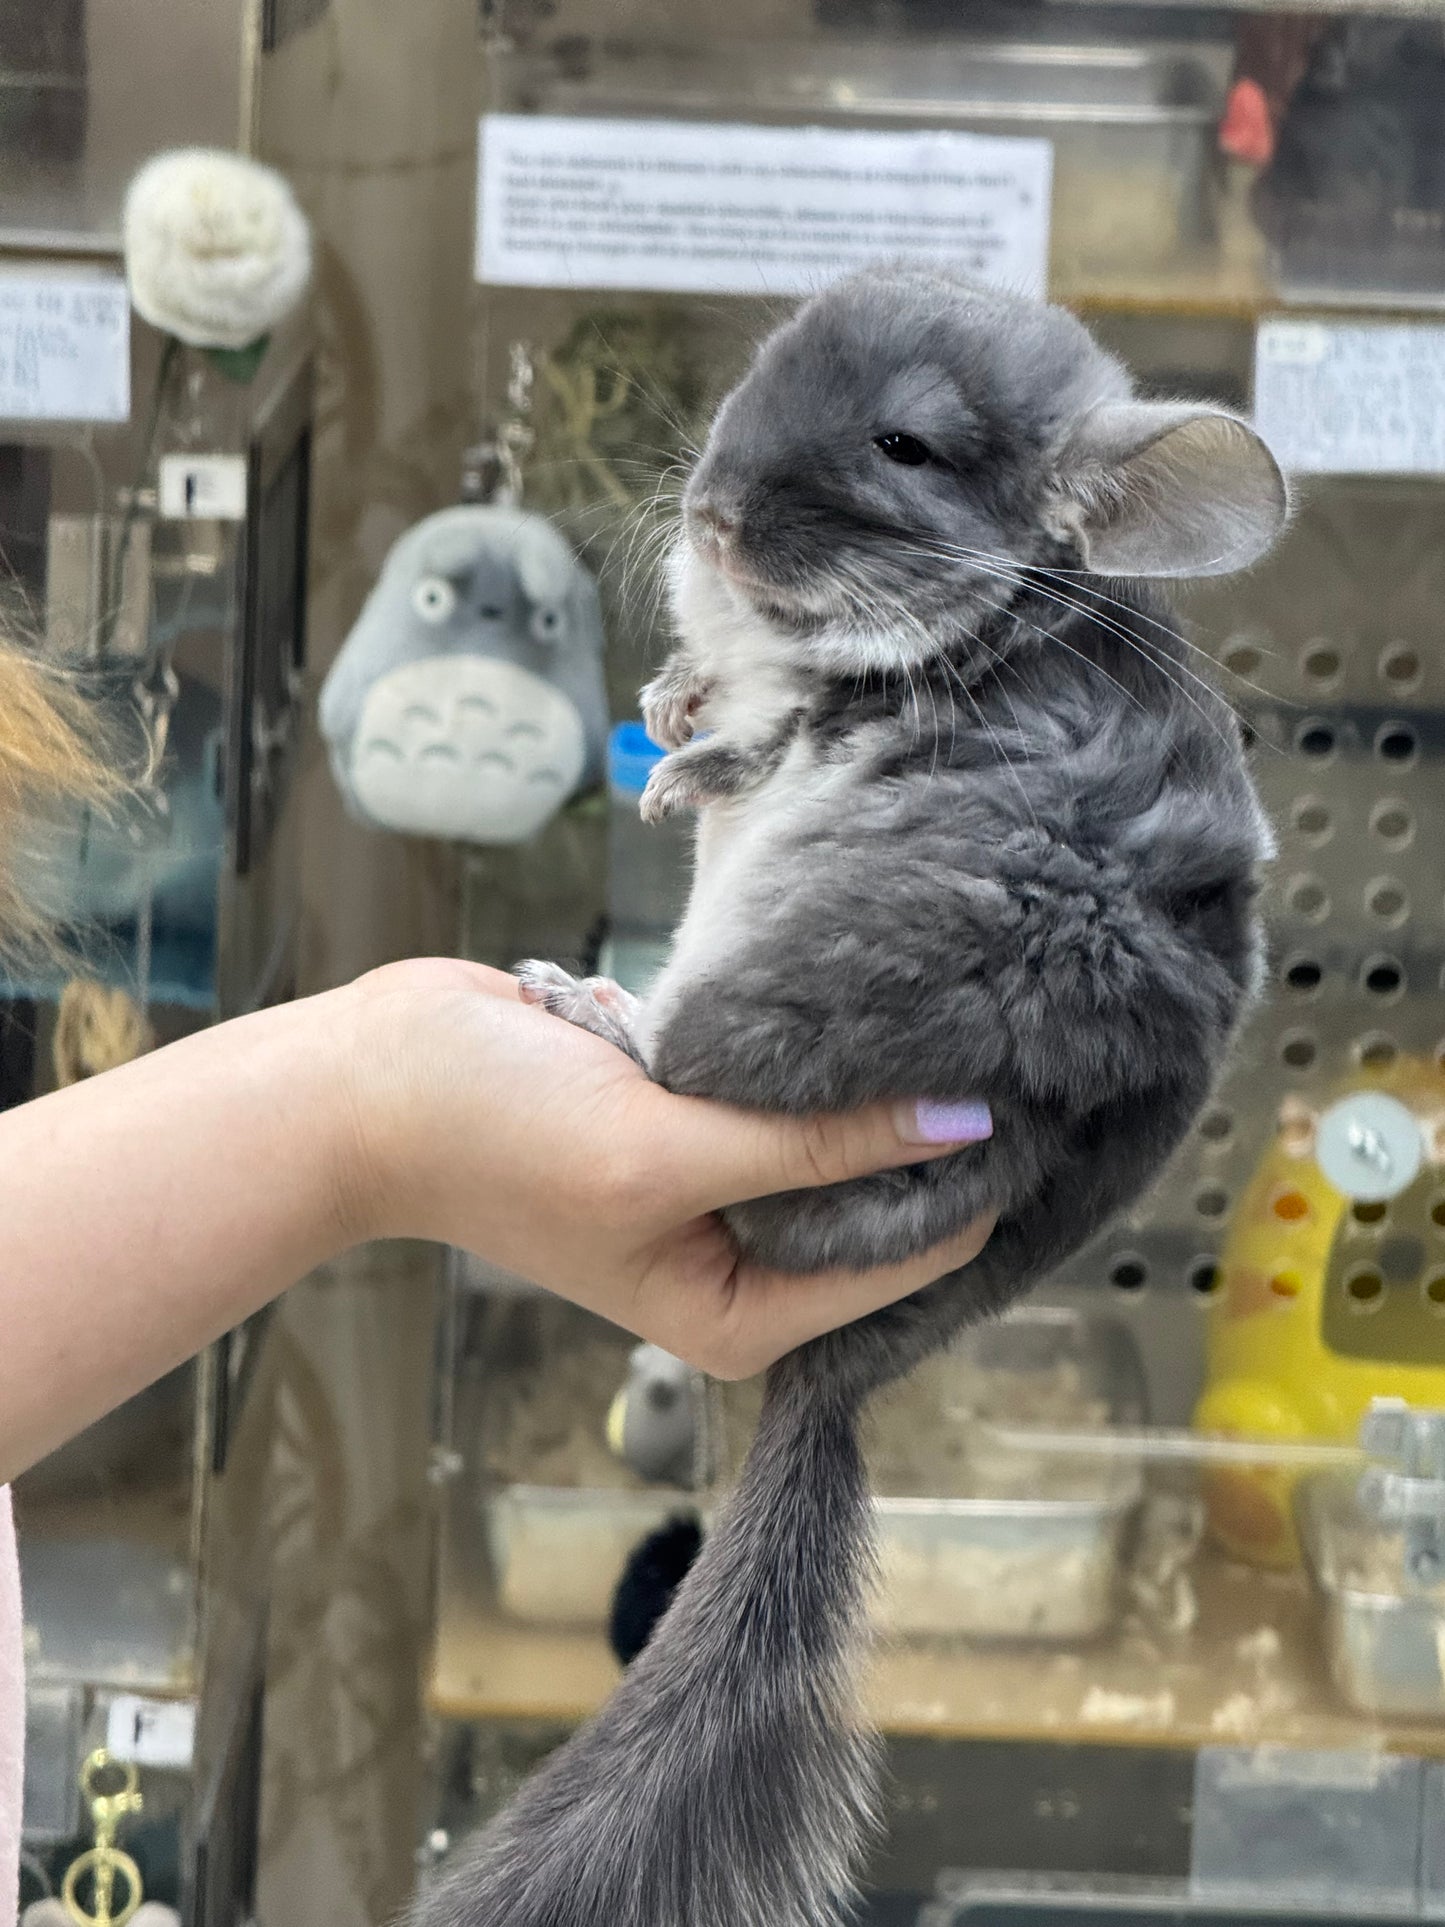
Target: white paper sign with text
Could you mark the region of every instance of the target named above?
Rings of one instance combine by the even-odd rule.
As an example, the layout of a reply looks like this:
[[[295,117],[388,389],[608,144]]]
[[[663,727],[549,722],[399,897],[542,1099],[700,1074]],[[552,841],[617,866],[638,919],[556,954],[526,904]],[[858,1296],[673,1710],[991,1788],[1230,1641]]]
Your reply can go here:
[[[126,1695],[112,1700],[107,1715],[107,1750],[118,1760],[145,1766],[185,1769],[192,1765],[195,1742],[196,1708],[192,1702],[171,1702]]]
[[[0,419],[117,422],[128,419],[130,404],[130,308],[125,284],[118,275],[60,269],[0,271]]]
[[[1284,467],[1296,473],[1341,474],[1445,474],[1445,327],[1428,324],[1352,324],[1305,320],[1270,320],[1261,324],[1256,339],[1254,421]]]
[[[885,132],[648,120],[489,115],[480,124],[476,276],[491,284],[801,296],[878,257],[909,256],[949,266],[981,282],[1040,296],[1046,287],[1052,162],[1049,141],[938,131]]]

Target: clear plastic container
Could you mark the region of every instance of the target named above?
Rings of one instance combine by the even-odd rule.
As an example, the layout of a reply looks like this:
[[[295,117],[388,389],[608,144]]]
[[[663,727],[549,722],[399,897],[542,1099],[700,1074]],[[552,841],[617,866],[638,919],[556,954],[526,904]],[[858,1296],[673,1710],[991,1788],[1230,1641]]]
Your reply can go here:
[[[674,930],[685,909],[691,873],[693,832],[690,818],[672,818],[661,824],[644,824],[639,813],[640,799],[650,773],[666,752],[651,740],[641,722],[624,722],[613,727],[608,748],[609,824],[608,940],[603,953],[602,970],[625,988],[638,993],[645,990],[666,959]]]
[[[1077,1425],[1092,1430],[1136,1423],[1144,1416],[1143,1366],[1123,1326],[1071,1312],[1025,1305],[1000,1324],[981,1325],[874,1403],[869,1428],[869,1465],[875,1493],[882,1585],[874,1613],[879,1630],[897,1636],[1058,1641],[1094,1638],[1114,1624],[1121,1602],[1120,1576],[1128,1534],[1144,1495],[1141,1467],[1130,1459],[1061,1459],[997,1440],[990,1425],[1007,1414],[1025,1434],[1031,1426]]]
[[[457,1437],[467,1439],[478,1477],[481,1527],[496,1604],[504,1619],[515,1624],[596,1632],[606,1625],[612,1598],[629,1555],[646,1536],[678,1513],[698,1513],[710,1520],[723,1484],[735,1476],[742,1449],[726,1436],[720,1398],[714,1387],[704,1401],[699,1461],[726,1475],[696,1492],[642,1479],[607,1443],[607,1418],[614,1398],[627,1382],[633,1339],[573,1305],[541,1295],[531,1299],[490,1298],[479,1306],[469,1327],[475,1362],[459,1385]]]
[[[895,1638],[1062,1641],[1098,1637],[1117,1621],[1127,1539],[1144,1495],[1140,1467],[1127,1459],[1066,1460],[997,1444],[987,1423],[1000,1410],[1029,1421],[1107,1427],[1143,1417],[1141,1366],[1129,1336],[1114,1322],[1026,1306],[999,1324],[976,1328],[874,1404],[866,1436],[883,1581],[873,1605],[876,1629]],[[493,1308],[484,1372],[481,1521],[498,1606],[514,1623],[600,1628],[625,1561],[642,1538],[680,1510],[698,1513],[709,1526],[741,1463],[759,1413],[761,1380],[720,1388],[709,1409],[715,1479],[696,1493],[643,1484],[604,1446],[605,1413],[626,1376],[629,1344],[570,1306]]]
[[[1372,1520],[1360,1506],[1357,1478],[1336,1473],[1308,1480],[1300,1492],[1302,1538],[1308,1566],[1323,1603],[1331,1674],[1348,1704],[1367,1715],[1422,1720],[1445,1720],[1445,1577],[1433,1584],[1410,1581],[1401,1532]]]

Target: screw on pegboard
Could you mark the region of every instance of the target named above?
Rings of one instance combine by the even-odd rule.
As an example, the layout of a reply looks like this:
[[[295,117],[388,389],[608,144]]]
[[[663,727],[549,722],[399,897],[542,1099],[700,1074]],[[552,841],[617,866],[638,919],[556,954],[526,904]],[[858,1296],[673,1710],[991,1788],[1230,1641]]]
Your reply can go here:
[[[1445,1411],[1413,1408],[1398,1398],[1374,1399],[1360,1427],[1360,1445],[1365,1454],[1376,1462],[1361,1477],[1358,1496],[1362,1510],[1378,1524],[1402,1528],[1406,1587],[1431,1588],[1445,1579]]]

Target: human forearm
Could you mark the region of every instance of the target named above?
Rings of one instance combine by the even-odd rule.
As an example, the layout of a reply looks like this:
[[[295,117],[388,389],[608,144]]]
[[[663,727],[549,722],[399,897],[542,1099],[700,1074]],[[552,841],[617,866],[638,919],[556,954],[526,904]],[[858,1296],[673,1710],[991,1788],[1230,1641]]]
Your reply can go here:
[[[0,1115],[0,1482],[231,1327],[361,1233],[351,1217],[349,1085],[344,1073],[349,1017],[346,993],[332,993],[217,1026],[124,1068]]]
[[[219,1026],[116,1071],[0,1116],[0,1482],[234,1325],[325,1259],[371,1236],[425,1237],[469,1248],[724,1376],[744,1376],[832,1325],[864,1314],[976,1256],[989,1227],[980,1222],[936,1250],[878,1271],[784,1276],[741,1262],[712,1212],[749,1196],[841,1180],[944,1153],[988,1133],[980,1106],[876,1106],[847,1120],[764,1118],[664,1092],[609,1044],[518,1002],[514,981],[478,966],[438,958],[393,965],[340,990]]]

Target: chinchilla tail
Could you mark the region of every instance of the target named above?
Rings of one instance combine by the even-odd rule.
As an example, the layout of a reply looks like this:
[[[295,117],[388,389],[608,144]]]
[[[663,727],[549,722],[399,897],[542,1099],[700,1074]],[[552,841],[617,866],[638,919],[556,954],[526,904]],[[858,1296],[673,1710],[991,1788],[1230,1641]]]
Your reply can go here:
[[[852,1898],[862,1855],[873,1831],[876,1747],[854,1703],[872,1563],[871,1512],[858,1438],[856,1404],[813,1382],[806,1350],[773,1367],[758,1431],[734,1494],[659,1626],[600,1715],[557,1751],[485,1831],[461,1849],[416,1906],[415,1927],[824,1927],[832,1927]]]

